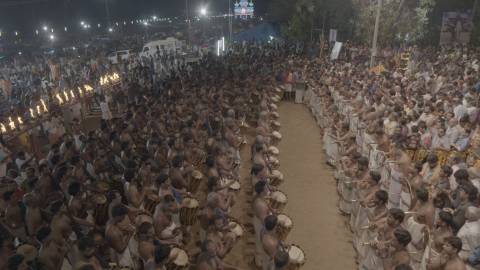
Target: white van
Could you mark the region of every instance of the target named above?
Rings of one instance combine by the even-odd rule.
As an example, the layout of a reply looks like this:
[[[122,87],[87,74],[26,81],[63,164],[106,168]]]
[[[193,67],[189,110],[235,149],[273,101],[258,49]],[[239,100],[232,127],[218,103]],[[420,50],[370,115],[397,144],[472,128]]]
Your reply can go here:
[[[149,42],[144,45],[142,51],[140,55],[143,56],[147,57],[154,56],[158,50],[160,54],[177,52],[181,51],[182,47],[182,42],[179,40],[175,38],[171,37],[168,38],[163,40],[158,40]]]
[[[123,50],[119,51],[116,51],[111,53],[107,55],[107,57],[111,64],[118,64],[120,59],[121,60],[124,61],[128,60],[133,53],[131,50]]]

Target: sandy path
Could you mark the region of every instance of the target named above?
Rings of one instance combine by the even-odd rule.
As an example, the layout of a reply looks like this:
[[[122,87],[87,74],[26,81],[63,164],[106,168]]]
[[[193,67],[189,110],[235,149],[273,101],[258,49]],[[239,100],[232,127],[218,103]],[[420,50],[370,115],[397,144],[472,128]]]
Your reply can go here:
[[[248,141],[249,142],[240,149],[241,162],[240,175],[241,190],[237,194],[235,198],[236,203],[232,208],[231,215],[244,224],[249,223],[253,219],[247,215],[252,212],[252,187],[250,175],[251,161],[250,162],[251,156],[250,148],[253,141],[253,137],[250,132],[244,133]],[[225,262],[245,270],[251,269],[248,263],[252,260],[254,248],[254,235],[245,227],[244,235],[240,238],[228,255],[225,257]]]
[[[306,253],[307,261],[302,270],[325,270],[329,269],[342,270],[351,270],[356,269],[354,258],[354,252],[351,242],[351,234],[345,227],[343,217],[338,214],[336,189],[332,171],[325,163],[325,158],[322,146],[322,141],[319,129],[307,108],[302,105],[289,103],[282,103],[279,108],[281,131],[283,138],[279,145],[281,169],[285,177],[285,182],[278,188],[288,195],[288,203],[284,211],[293,219],[294,226],[288,237],[286,242],[299,245]]]

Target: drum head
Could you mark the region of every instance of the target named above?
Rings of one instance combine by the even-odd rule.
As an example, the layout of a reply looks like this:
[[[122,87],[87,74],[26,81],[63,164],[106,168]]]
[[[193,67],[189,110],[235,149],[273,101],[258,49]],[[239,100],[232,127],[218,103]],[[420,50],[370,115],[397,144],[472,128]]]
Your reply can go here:
[[[287,202],[287,197],[283,192],[279,191],[276,191],[272,193],[272,198],[276,201],[284,203]]]
[[[274,146],[270,146],[269,148],[269,152],[273,154],[274,155],[279,155],[279,151],[280,152],[278,148]]]
[[[203,178],[203,174],[199,171],[198,170],[194,170],[192,173],[192,177],[196,179],[201,179]]]
[[[239,190],[241,186],[239,182],[237,181],[236,181],[230,185],[230,188],[234,190]]]
[[[178,266],[187,266],[189,261],[188,254],[182,249],[177,248],[173,248],[170,253],[170,257],[174,264]]]
[[[234,228],[230,230],[238,237],[241,237],[243,234],[243,229],[238,223],[234,222],[231,222],[228,224]]]
[[[185,198],[183,201],[183,202],[184,207],[191,208],[195,208],[199,206],[199,204],[198,200],[197,200],[193,198]]]
[[[277,179],[283,180],[284,177],[282,173],[278,170],[273,170],[272,173],[273,176]]]
[[[290,262],[294,264],[303,264],[305,261],[305,255],[303,251],[298,246],[294,245],[293,245],[289,248],[289,252],[288,253],[290,258]]]
[[[292,225],[292,220],[287,215],[283,214],[279,214],[277,217],[279,224],[280,224],[284,227],[288,228],[292,226],[293,224]]]

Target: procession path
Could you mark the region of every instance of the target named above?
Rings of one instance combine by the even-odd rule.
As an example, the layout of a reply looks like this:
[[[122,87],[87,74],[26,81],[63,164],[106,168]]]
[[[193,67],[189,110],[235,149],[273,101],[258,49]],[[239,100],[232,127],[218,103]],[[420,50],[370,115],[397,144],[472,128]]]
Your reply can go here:
[[[253,133],[251,129],[249,131],[243,133],[248,143],[240,149],[241,162],[240,173],[240,178],[241,190],[236,195],[235,200],[235,204],[232,208],[231,215],[244,225],[244,234],[238,241],[230,252],[226,257],[225,260],[228,264],[233,265],[243,270],[247,270],[251,269],[249,262],[253,259],[254,245],[254,236],[253,231],[246,226],[252,218],[252,187],[250,175],[251,161],[251,155],[250,148],[253,141]]]
[[[292,218],[294,226],[288,237],[286,243],[299,245],[306,253],[306,264],[300,269],[305,270],[321,270],[325,269],[346,270],[356,269],[353,248],[351,244],[352,237],[350,232],[345,226],[345,218],[339,215],[337,204],[338,197],[332,170],[325,163],[325,157],[322,147],[322,137],[313,117],[305,106],[288,102],[284,102],[279,106],[282,140],[279,145],[280,155],[280,170],[284,174],[285,182],[278,188],[287,194],[289,200],[284,212]]]

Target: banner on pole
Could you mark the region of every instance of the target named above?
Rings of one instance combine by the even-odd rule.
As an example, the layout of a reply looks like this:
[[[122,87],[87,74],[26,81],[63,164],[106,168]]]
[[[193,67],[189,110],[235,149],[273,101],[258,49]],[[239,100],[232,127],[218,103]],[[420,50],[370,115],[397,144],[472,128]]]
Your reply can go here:
[[[342,42],[335,42],[335,44],[332,50],[330,58],[331,60],[335,60],[338,59],[339,55],[340,52],[343,44]]]

